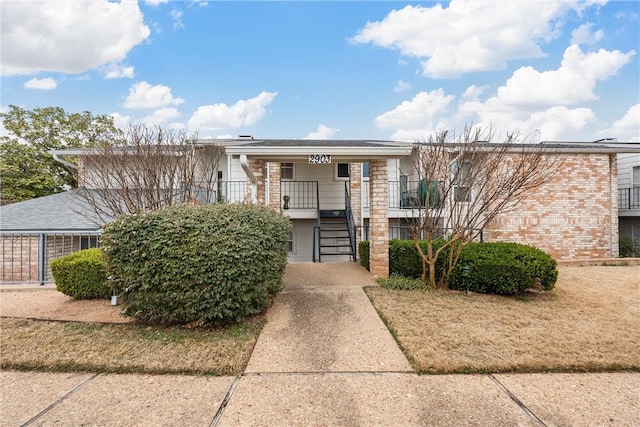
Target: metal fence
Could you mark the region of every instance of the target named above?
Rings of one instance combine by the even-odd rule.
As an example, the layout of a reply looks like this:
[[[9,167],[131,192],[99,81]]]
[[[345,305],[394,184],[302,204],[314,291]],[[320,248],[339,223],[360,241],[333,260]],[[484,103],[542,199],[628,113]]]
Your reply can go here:
[[[413,240],[412,228],[408,226],[389,226],[389,239],[409,240]],[[370,226],[356,226],[356,236],[358,236],[358,241],[364,241],[369,240]],[[484,241],[483,230],[477,229],[475,234],[477,234],[476,240],[481,242]],[[437,234],[444,238],[445,238],[451,230],[440,228]],[[420,239],[424,239],[423,233],[421,233]]]
[[[0,235],[0,284],[38,283],[42,285],[53,280],[50,269],[50,262],[55,259],[80,250],[100,246],[100,233],[96,231],[24,231],[4,232]]]

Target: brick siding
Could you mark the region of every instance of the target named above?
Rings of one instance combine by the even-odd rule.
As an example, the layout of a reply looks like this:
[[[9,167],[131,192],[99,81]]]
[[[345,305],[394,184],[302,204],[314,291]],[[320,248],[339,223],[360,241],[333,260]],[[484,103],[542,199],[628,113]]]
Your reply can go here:
[[[562,154],[563,163],[559,171],[542,187],[514,211],[497,217],[484,231],[484,240],[489,241],[512,241],[533,245],[548,252],[558,260],[617,257],[617,189],[615,155],[603,154]]]

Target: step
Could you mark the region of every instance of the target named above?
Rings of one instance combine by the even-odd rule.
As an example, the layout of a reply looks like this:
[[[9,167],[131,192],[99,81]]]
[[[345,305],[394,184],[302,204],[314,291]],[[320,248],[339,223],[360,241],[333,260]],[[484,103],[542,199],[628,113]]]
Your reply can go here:
[[[321,243],[320,248],[351,248],[351,244],[322,244]]]
[[[348,236],[350,231],[344,228],[326,228],[324,229],[320,229],[320,234],[333,233],[343,233],[347,235]]]
[[[319,214],[320,218],[346,218],[346,211],[344,210],[319,210]]]
[[[321,256],[351,256],[353,255],[352,252],[348,251],[350,252],[340,252],[320,253]]]

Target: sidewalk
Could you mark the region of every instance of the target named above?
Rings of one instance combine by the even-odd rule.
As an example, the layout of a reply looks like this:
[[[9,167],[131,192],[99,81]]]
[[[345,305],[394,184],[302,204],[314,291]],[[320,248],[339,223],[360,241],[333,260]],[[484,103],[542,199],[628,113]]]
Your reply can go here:
[[[182,426],[461,426],[539,426],[550,425],[601,426],[640,426],[640,375],[635,373],[567,374],[517,374],[419,376],[411,372],[411,367],[364,294],[362,286],[372,284],[372,277],[356,264],[291,264],[285,272],[285,287],[267,314],[267,321],[244,374],[239,377],[224,377],[75,373],[0,372],[0,426],[76,426],[80,425],[123,426],[177,425]]]
[[[220,377],[72,374],[60,373],[1,372],[0,377],[2,396],[0,420],[1,426],[77,426],[81,425],[130,426],[178,425],[183,426],[408,426],[423,425],[446,426],[536,426],[549,425],[592,426],[635,426],[640,424],[639,375],[630,373],[576,374],[467,375],[423,376],[399,373],[246,374],[240,378]]]

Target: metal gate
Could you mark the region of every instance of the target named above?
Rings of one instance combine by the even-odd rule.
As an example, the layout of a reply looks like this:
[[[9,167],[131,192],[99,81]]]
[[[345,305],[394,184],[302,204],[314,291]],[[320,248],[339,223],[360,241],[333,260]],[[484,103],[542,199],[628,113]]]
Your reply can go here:
[[[100,231],[74,231],[3,231],[0,235],[0,284],[37,283],[42,285],[53,280],[49,267],[51,260],[80,250],[99,246]]]

